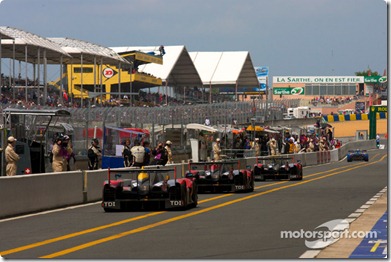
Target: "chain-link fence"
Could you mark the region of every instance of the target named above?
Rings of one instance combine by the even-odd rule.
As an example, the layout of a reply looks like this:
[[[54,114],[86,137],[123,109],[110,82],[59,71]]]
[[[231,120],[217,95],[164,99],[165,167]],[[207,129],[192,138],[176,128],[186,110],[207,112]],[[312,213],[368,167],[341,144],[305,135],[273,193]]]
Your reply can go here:
[[[211,125],[248,124],[254,116],[262,116],[265,120],[273,118],[276,119],[281,118],[287,107],[294,107],[295,101],[290,100],[289,105],[284,101],[276,101],[267,105],[265,101],[255,100],[247,102],[228,102],[208,104],[175,106],[151,107],[97,107],[91,106],[87,108],[64,108],[71,113],[71,119],[61,119],[60,121],[68,122],[73,128],[73,132],[68,130],[62,131],[65,133],[72,132],[72,141],[75,155],[86,155],[89,144],[92,138],[102,139],[104,127],[108,125],[118,127],[128,127],[148,129],[150,132],[152,141],[151,146],[157,142],[158,136],[157,134],[162,128],[184,126],[190,123],[195,123],[204,124],[207,118]],[[181,144],[176,146],[183,148],[187,142],[180,138]]]

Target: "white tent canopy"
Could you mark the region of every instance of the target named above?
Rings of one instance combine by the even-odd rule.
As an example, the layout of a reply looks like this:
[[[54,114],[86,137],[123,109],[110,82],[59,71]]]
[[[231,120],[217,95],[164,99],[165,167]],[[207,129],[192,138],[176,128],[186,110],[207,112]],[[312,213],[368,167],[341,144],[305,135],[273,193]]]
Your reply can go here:
[[[218,85],[225,86],[230,85],[240,87],[257,87],[259,84],[249,52],[245,51],[228,51],[226,52],[190,52],[189,54],[205,86],[214,86]]]
[[[156,64],[152,63],[140,65],[138,68],[139,72],[147,73],[162,79],[164,84],[170,86],[202,86],[201,79],[193,63],[185,46],[164,46],[165,54],[163,57],[163,65]],[[157,55],[160,55],[159,46],[128,46],[126,47],[111,47],[115,52],[120,53],[134,51],[138,51],[146,53],[153,52]]]

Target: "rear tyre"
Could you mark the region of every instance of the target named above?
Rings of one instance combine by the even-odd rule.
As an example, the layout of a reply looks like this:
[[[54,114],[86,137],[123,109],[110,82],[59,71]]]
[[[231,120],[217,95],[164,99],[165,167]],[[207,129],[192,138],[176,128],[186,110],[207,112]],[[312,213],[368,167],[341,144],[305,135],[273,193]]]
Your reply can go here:
[[[299,179],[297,180],[303,180],[303,171],[301,169]]]
[[[251,175],[251,179],[250,186],[251,184],[249,191],[249,192],[253,192],[255,187],[254,175]]]

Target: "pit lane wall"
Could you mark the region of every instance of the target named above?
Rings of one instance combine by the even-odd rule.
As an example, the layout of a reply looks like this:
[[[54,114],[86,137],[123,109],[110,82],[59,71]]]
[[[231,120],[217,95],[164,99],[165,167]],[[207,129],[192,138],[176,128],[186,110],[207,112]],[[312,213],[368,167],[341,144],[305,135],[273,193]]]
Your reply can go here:
[[[339,122],[348,121],[365,120],[369,120],[369,115],[367,114],[349,114],[343,115],[335,114],[333,115],[327,115],[323,116],[323,119],[328,122]],[[376,115],[376,119],[387,119],[387,112],[377,112]]]
[[[0,177],[0,196],[1,200],[0,219],[25,214],[69,206],[98,201],[101,199],[103,181],[107,179],[109,172],[105,169],[90,171],[77,171],[54,173],[22,175],[11,177]],[[375,140],[365,140],[346,143],[340,148],[325,152],[319,152],[285,155],[283,156],[291,156],[294,161],[300,160],[304,166],[308,166],[328,163],[338,161],[346,156],[348,150],[361,149],[376,149],[376,144]],[[241,169],[248,168],[252,168],[256,162],[256,157],[250,157],[248,158],[238,159]],[[178,178],[184,176],[187,166],[186,162],[178,164],[168,165],[165,168],[176,168]]]

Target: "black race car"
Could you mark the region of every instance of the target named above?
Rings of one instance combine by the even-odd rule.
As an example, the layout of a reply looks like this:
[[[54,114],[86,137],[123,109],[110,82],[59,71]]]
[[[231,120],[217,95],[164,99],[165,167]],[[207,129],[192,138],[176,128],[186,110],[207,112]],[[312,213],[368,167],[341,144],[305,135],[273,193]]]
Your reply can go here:
[[[189,163],[187,172],[185,176],[188,177],[195,177],[197,180],[198,193],[211,192],[250,192],[254,190],[254,178],[251,170],[245,169],[240,169],[239,161],[225,160],[224,161],[208,162],[199,162]]]
[[[299,180],[303,180],[303,169],[302,165],[300,161],[292,162],[290,157],[282,156],[271,156],[267,157],[261,157],[257,158],[257,162],[254,166],[253,172],[255,180],[265,181],[267,179],[280,179]]]
[[[139,169],[125,168],[114,171],[108,170],[108,179],[104,182],[103,189],[103,197],[101,205],[106,212],[117,210],[138,209],[175,209],[191,207],[196,207],[198,202],[197,187],[196,177],[181,178],[177,178],[176,173],[176,169]],[[112,177],[114,174],[114,180]]]

